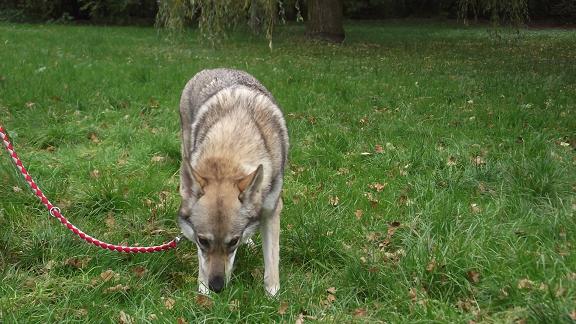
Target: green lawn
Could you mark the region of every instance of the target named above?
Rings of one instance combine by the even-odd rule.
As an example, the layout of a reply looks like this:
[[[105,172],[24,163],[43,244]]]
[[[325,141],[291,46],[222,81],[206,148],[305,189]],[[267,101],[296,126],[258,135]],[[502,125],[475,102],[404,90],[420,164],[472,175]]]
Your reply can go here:
[[[571,322],[576,316],[576,30],[525,30],[518,36],[504,31],[498,39],[482,28],[416,22],[347,24],[347,41],[342,47],[306,41],[301,25],[280,28],[271,53],[265,41],[237,34],[216,50],[199,42],[196,35],[169,36],[151,28],[0,24],[0,124],[6,127],[25,165],[51,200],[59,205],[72,222],[97,238],[115,243],[160,244],[178,233],[176,221],[180,158],[178,101],[185,82],[203,68],[230,67],[249,71],[270,89],[284,109],[291,138],[290,164],[285,176],[281,242],[281,290],[278,300],[268,299],[264,293],[262,256],[245,246],[240,249],[231,286],[208,302],[197,298],[196,247],[185,241],[176,251],[143,255],[129,255],[100,250],[81,242],[48,215],[13,169],[7,154],[0,154],[0,322],[155,322],[166,323],[207,321],[294,322],[299,318],[329,322],[515,322]]]

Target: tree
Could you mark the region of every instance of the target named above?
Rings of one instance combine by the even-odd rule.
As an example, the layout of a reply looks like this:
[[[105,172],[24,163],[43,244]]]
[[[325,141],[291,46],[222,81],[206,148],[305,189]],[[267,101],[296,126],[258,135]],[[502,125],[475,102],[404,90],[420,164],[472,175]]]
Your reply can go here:
[[[322,39],[337,42],[341,42],[345,39],[345,34],[343,26],[343,5],[342,0],[307,0],[308,19],[306,27],[307,33],[310,37]]]

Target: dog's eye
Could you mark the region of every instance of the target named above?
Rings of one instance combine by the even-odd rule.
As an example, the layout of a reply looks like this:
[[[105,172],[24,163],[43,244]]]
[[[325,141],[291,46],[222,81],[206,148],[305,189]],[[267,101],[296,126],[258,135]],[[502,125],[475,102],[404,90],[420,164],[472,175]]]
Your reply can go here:
[[[205,248],[209,248],[209,245],[210,243],[208,239],[200,237],[198,237],[198,243],[199,243],[201,247]]]
[[[230,248],[234,247],[238,242],[239,241],[239,237],[237,237],[233,238],[233,239],[229,241],[228,246]]]

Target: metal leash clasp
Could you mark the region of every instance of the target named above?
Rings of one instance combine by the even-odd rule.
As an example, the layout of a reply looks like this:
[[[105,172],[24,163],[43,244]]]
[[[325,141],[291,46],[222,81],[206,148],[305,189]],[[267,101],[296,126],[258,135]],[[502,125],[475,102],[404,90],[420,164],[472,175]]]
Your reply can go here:
[[[50,208],[49,212],[51,216],[56,217],[55,212],[59,212],[57,213],[61,214],[61,211],[59,207],[54,206]]]

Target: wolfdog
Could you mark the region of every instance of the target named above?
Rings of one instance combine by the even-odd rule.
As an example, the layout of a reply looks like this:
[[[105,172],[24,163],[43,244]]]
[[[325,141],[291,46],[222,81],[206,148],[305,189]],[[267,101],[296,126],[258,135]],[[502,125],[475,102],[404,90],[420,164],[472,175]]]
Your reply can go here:
[[[210,291],[220,292],[230,279],[238,246],[242,243],[250,243],[252,234],[259,228],[261,233],[264,262],[264,285],[268,295],[275,296],[279,289],[279,249],[280,213],[283,207],[281,192],[288,151],[288,134],[282,111],[269,91],[252,76],[245,72],[228,69],[202,70],[187,82],[182,94],[180,104],[181,132],[181,154],[180,187],[181,203],[178,220],[183,234],[191,241],[196,243],[199,266],[198,280],[200,293],[206,294]]]

